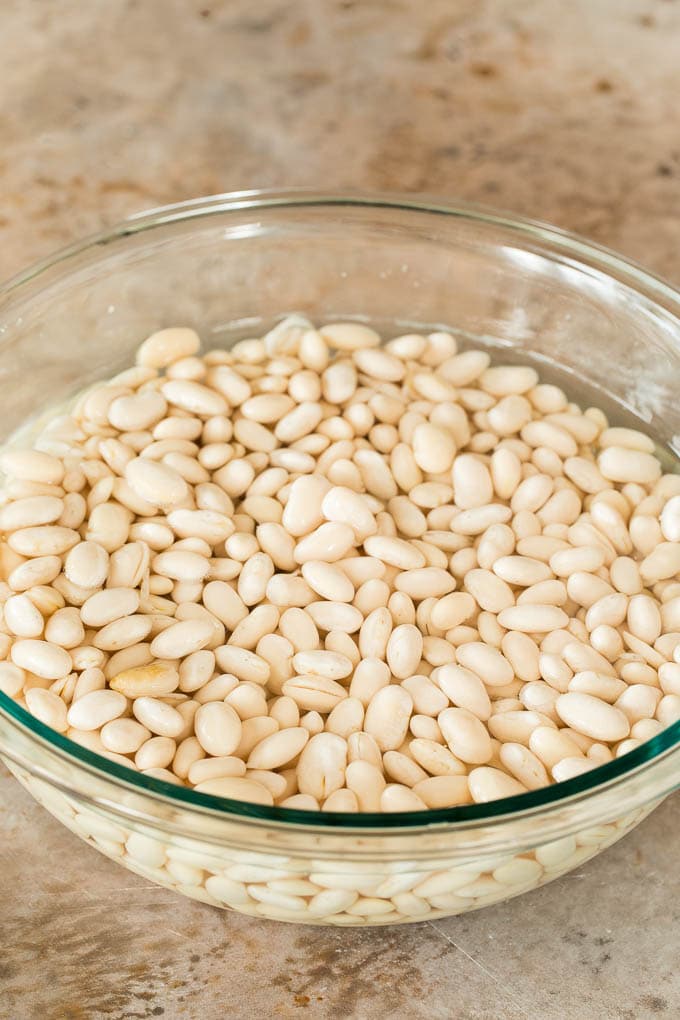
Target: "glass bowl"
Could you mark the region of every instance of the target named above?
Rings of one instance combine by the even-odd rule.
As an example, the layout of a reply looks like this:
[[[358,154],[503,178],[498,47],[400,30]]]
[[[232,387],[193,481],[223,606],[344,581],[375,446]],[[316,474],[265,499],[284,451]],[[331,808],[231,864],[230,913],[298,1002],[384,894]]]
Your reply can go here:
[[[680,366],[680,292],[611,253],[555,229],[479,209],[408,198],[245,192],[189,202],[144,213],[49,258],[8,284],[0,294],[0,376],[3,380],[2,436],[7,437],[47,408],[62,405],[85,387],[128,366],[140,341],[154,329],[178,324],[196,327],[208,348],[262,332],[291,310],[320,321],[351,317],[368,320],[392,334],[433,326],[453,329],[460,339],[500,351],[504,361],[533,360],[545,379],[561,382],[575,399],[599,404],[620,424],[636,418],[671,455],[680,445],[680,403],[676,398]],[[258,916],[315,924],[366,925],[405,922],[465,912],[534,888],[579,865],[629,831],[677,785],[680,770],[680,721],[626,755],[564,783],[492,803],[409,814],[334,814],[265,807],[204,795],[128,770],[51,731],[0,693],[0,752],[9,769],[47,810],[98,850],[150,880],[207,903]]]

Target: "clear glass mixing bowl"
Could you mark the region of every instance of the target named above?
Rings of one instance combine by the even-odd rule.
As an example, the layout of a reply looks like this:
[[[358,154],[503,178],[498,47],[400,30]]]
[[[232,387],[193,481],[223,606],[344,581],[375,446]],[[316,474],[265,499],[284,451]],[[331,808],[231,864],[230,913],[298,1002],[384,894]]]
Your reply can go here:
[[[601,405],[620,423],[635,416],[671,456],[680,446],[680,292],[613,254],[555,229],[482,210],[414,199],[247,192],[198,200],[145,213],[32,267],[0,292],[1,436],[6,437],[32,417],[130,364],[139,341],[156,328],[180,324],[196,327],[208,348],[267,330],[284,312],[299,311],[318,321],[357,316],[393,333],[434,325],[454,329],[462,340],[496,349],[504,360],[533,360],[545,378],[559,380],[575,398]],[[0,752],[14,775],[57,818],[100,851],[151,880],[208,903],[263,917],[350,926],[404,922],[468,911],[535,887],[573,868],[629,831],[677,785],[680,772],[680,721],[625,756],[565,783],[489,804],[410,814],[347,815],[262,807],[201,794],[138,774],[91,752],[43,726],[9,698],[0,693]]]

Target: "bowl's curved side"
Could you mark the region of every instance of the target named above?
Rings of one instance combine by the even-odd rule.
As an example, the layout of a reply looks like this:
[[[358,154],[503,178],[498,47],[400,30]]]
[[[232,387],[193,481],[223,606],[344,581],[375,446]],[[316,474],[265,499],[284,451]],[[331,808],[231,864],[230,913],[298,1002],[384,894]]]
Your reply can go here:
[[[469,912],[532,890],[576,868],[632,830],[660,803],[658,799],[604,824],[590,825],[555,840],[545,841],[537,829],[534,844],[514,852],[483,854],[473,850],[453,858],[352,860],[315,854],[314,841],[308,841],[308,850],[294,853],[277,852],[276,845],[246,852],[238,847],[207,842],[196,836],[163,833],[141,820],[126,823],[107,805],[93,805],[61,791],[6,759],[6,764],[28,792],[60,822],[101,853],[152,882],[211,905],[259,917],[297,923],[344,926],[367,926],[415,922]]]

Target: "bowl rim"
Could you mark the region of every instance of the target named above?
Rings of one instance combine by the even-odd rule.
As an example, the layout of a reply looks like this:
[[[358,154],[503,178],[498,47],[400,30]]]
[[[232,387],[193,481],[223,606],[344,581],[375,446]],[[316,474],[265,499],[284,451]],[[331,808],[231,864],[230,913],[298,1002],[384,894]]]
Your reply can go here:
[[[380,813],[325,812],[266,806],[203,793],[134,771],[90,750],[40,722],[5,693],[0,691],[0,713],[30,737],[67,762],[75,760],[87,771],[112,781],[117,787],[125,787],[180,806],[223,817],[279,823],[287,827],[403,832],[436,826],[464,828],[471,824],[496,824],[523,819],[542,809],[557,809],[607,789],[651,767],[680,746],[680,719],[625,755],[574,778],[532,791],[493,801],[450,808],[408,812]],[[669,282],[627,258],[567,230],[521,216],[480,205],[425,196],[353,192],[321,192],[303,187],[282,190],[260,189],[221,193],[143,210],[103,230],[75,242],[34,263],[0,285],[0,303],[49,270],[93,249],[155,228],[223,213],[262,209],[313,207],[381,209],[454,218],[506,229],[522,238],[548,244],[555,253],[577,261],[580,266],[593,268],[646,294],[680,319],[680,291]]]

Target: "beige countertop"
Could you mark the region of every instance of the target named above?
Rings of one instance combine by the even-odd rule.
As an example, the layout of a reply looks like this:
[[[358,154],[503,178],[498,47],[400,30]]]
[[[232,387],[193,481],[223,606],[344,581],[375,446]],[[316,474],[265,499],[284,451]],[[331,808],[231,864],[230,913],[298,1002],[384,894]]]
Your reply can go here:
[[[229,189],[298,185],[428,192],[496,205],[583,232],[680,283],[680,4],[667,0],[428,0],[258,0],[95,0],[90,1],[4,0],[0,41],[0,276],[11,274],[62,244],[144,207]],[[462,917],[404,927],[356,931],[307,928],[256,921],[176,897],[118,868],[57,824],[3,771],[0,777],[0,872],[4,878],[0,924],[0,1020],[134,1020],[151,1017],[232,1020],[305,1016],[327,1020],[658,1020],[680,1016],[679,801],[668,801],[624,841],[558,882],[506,904]]]

